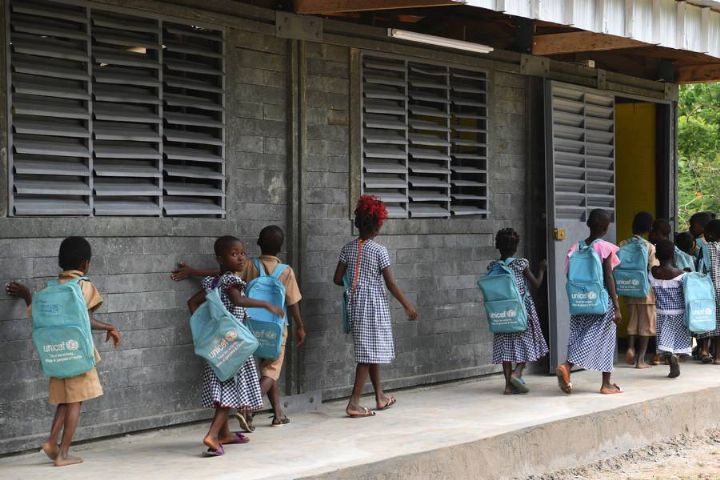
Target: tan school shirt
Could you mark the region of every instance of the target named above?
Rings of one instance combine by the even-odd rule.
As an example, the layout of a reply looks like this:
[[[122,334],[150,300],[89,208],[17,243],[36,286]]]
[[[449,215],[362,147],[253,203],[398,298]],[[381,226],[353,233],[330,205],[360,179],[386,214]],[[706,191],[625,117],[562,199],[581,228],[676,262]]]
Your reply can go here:
[[[285,303],[287,307],[299,302],[302,298],[293,269],[289,265],[279,277],[280,282],[285,286],[286,291],[285,295],[286,299]],[[253,259],[248,259],[243,270],[240,274],[241,277],[246,283],[260,276],[260,272],[256,269]],[[280,259],[274,256],[268,255],[261,255],[259,258],[267,274],[270,275],[274,272],[275,268],[282,263]]]
[[[81,281],[79,285],[89,311],[94,311],[104,302],[98,290],[90,281]],[[62,272],[58,276],[58,282],[62,284],[73,279],[85,276],[80,270],[67,270]],[[97,364],[101,359],[99,352],[95,348],[95,360]],[[31,305],[28,309],[28,316],[31,316]]]
[[[648,267],[649,269],[655,266],[659,266],[659,262],[656,258],[656,247],[651,243],[642,237],[635,235],[634,238],[640,239],[648,250]],[[650,304],[654,305],[656,303],[653,288],[650,286],[648,295],[646,298],[624,297],[625,303],[629,305],[632,304]],[[618,245],[621,247],[629,242],[628,240],[624,240]]]

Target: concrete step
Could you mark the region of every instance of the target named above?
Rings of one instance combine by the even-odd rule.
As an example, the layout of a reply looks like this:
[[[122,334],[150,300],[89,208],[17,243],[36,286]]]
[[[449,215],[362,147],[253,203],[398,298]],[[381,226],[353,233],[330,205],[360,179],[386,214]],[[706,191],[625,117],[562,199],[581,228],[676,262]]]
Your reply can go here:
[[[583,372],[572,375],[576,392],[567,397],[558,390],[554,377],[531,376],[526,379],[532,391],[527,395],[502,396],[503,380],[498,376],[422,389],[395,392],[398,405],[369,419],[345,419],[343,402],[324,403],[316,412],[293,415],[291,425],[271,429],[268,418],[256,418],[258,427],[248,445],[228,446],[224,458],[200,459],[202,438],[208,426],[204,423],[82,444],[74,452],[86,459],[83,465],[49,471],[49,461],[38,453],[0,458],[1,479],[45,480],[50,474],[54,480],[89,478],[213,479],[241,478],[245,480],[303,478],[326,479],[498,479],[519,477],[588,464],[683,433],[697,433],[720,425],[720,366],[682,363],[682,376],[673,380],[666,378],[668,367],[660,366],[643,371],[620,366],[612,378],[626,390],[622,395],[605,396],[598,394],[600,373]],[[365,404],[372,406],[372,398],[365,398]]]

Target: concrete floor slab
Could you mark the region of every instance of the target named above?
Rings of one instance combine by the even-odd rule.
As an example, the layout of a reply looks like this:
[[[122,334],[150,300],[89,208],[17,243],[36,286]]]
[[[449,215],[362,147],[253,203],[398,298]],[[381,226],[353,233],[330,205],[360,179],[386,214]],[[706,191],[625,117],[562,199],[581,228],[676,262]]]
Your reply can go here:
[[[86,460],[84,464],[55,470],[41,452],[0,458],[0,477],[4,480],[126,479],[149,478],[157,480],[241,478],[245,480],[303,478],[508,478],[589,463],[684,432],[700,431],[720,425],[720,366],[683,363],[681,378],[669,380],[665,365],[641,371],[619,366],[613,379],[624,388],[625,394],[609,396],[598,395],[600,376],[596,371],[573,374],[575,393],[567,397],[558,390],[555,377],[529,376],[530,395],[502,396],[502,378],[498,376],[395,393],[399,404],[369,419],[345,419],[343,401],[324,404],[317,412],[293,415],[291,425],[270,429],[268,419],[256,418],[258,428],[247,445],[228,446],[224,458],[200,459],[202,438],[208,425],[203,423],[80,444],[73,451]]]

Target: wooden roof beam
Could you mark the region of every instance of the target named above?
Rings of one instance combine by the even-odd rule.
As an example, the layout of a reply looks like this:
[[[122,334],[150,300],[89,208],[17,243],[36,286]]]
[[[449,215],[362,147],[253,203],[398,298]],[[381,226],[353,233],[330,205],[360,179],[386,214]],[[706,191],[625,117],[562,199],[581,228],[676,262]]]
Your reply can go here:
[[[540,35],[533,37],[533,43],[532,54],[537,55],[555,55],[581,52],[604,51],[630,48],[649,47],[654,46],[629,38],[616,36],[585,31],[574,32]]]
[[[676,76],[675,81],[682,84],[687,83],[694,83],[716,81],[720,81],[720,63],[715,63],[713,64],[680,66],[676,68]]]
[[[301,14],[318,14],[327,15],[350,12],[400,9],[451,6],[456,6],[464,4],[466,0],[294,0],[294,8],[296,13]]]

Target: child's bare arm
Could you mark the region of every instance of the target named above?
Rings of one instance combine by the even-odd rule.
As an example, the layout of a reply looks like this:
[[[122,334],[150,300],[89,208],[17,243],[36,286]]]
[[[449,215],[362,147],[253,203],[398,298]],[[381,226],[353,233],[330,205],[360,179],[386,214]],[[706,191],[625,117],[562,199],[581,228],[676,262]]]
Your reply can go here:
[[[196,269],[190,266],[183,262],[181,262],[176,269],[172,271],[171,278],[176,281],[181,281],[191,277],[217,276],[219,273],[219,269]]]
[[[603,261],[604,282],[615,308],[614,321],[617,325],[622,319],[614,278],[612,272],[612,261],[610,256]]]
[[[199,290],[188,300],[187,304],[191,314],[195,312],[197,309],[205,300],[206,295],[204,290]]]
[[[32,295],[29,290],[26,286],[17,282],[11,282],[6,285],[6,292],[9,296],[18,298],[22,298],[25,302],[27,306],[30,306],[32,302]]]
[[[296,346],[301,346],[304,342],[305,337],[306,335],[303,322],[301,316],[299,306],[299,302],[295,303],[295,304],[288,306],[289,315],[292,319],[295,325],[295,338]]]
[[[235,305],[247,308],[263,308],[282,318],[285,314],[283,310],[276,306],[268,302],[252,299],[242,295],[239,288],[235,286],[231,286],[226,291],[231,301]]]
[[[547,269],[547,260],[542,260],[539,265],[539,272],[536,278],[528,266],[524,271],[524,274],[533,289],[538,289],[541,285],[544,280],[545,273]]]
[[[115,348],[119,346],[121,340],[121,336],[119,332],[116,327],[110,324],[97,320],[94,316],[92,310],[89,310],[90,320],[92,330],[99,330],[106,331],[106,342],[112,340]]]
[[[384,280],[388,289],[391,293],[401,304],[405,310],[409,320],[416,320],[417,316],[417,313],[413,305],[409,302],[396,283],[391,267],[387,267],[382,271]]]
[[[338,262],[334,276],[333,281],[336,285],[340,286],[344,286],[343,280],[343,276],[344,276],[347,270],[347,264],[342,262]]]

